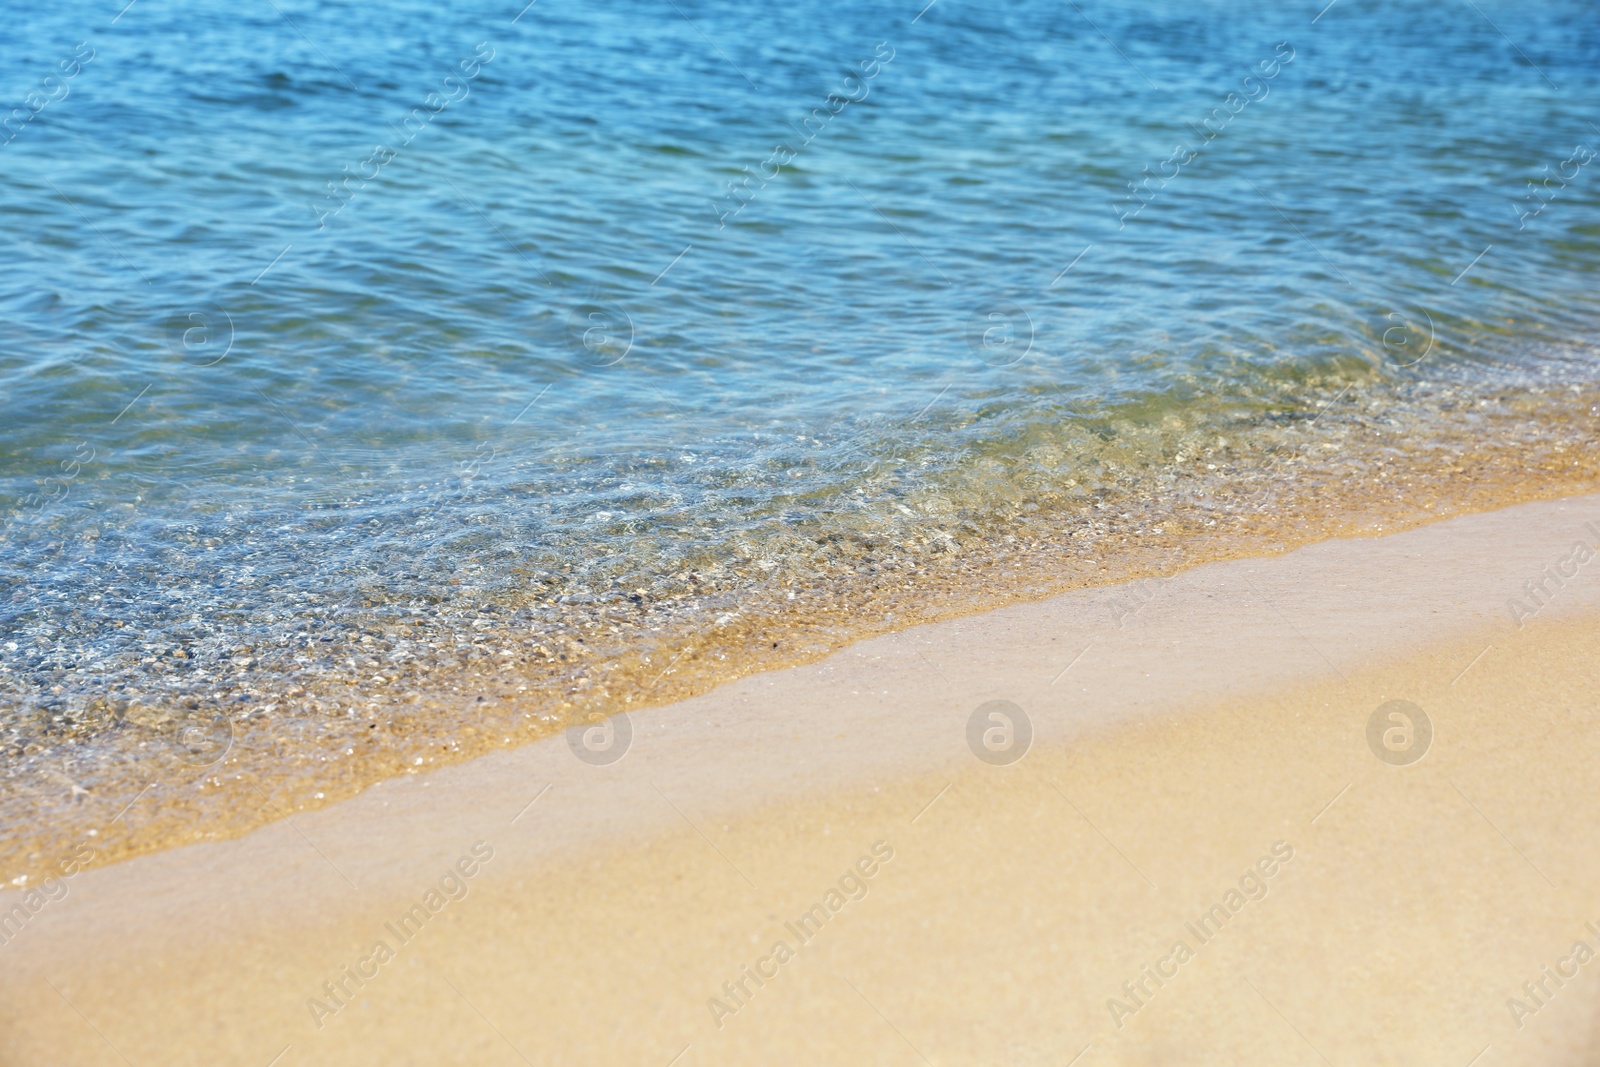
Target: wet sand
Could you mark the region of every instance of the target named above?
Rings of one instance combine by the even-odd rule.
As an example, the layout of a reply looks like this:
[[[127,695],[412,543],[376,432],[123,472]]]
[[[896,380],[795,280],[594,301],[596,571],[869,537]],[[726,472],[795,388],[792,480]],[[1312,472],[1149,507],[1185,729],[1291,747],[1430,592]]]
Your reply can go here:
[[[1257,420],[1223,416],[1225,432],[1156,411],[1093,414],[1085,404],[1038,436],[974,458],[964,478],[915,486],[893,475],[894,492],[872,504],[835,484],[833,499],[804,490],[783,522],[728,540],[627,523],[565,552],[560,566],[537,566],[539,552],[502,529],[490,538],[512,570],[454,558],[448,575],[415,568],[400,535],[370,567],[385,578],[345,604],[335,576],[288,608],[261,586],[221,593],[201,572],[164,574],[172,593],[153,617],[120,600],[113,620],[100,604],[43,587],[13,590],[12,600],[64,607],[0,645],[0,796],[0,883],[40,875],[95,828],[95,850],[105,861],[243,834],[279,817],[329,806],[399,774],[426,772],[559,733],[573,723],[687,700],[746,675],[814,662],[852,642],[1081,589],[1168,575],[1209,562],[1281,553],[1330,538],[1393,533],[1453,516],[1600,490],[1600,458],[1591,446],[1600,390],[1481,389],[1456,382],[1372,390],[1339,378],[1280,398],[1285,407]],[[121,634],[114,650],[90,638],[99,627]],[[138,796],[138,816],[105,823]],[[655,554],[691,542],[691,557]],[[162,612],[181,609],[183,625],[162,622]],[[316,525],[345,526],[331,511]]]
[[[1379,539],[1330,541],[1277,558],[1204,565],[1167,580],[1089,590],[867,640],[813,664],[760,675],[631,718],[631,748],[611,765],[581,762],[562,736],[372,788],[357,798],[278,821],[248,835],[81,869],[0,944],[0,1063],[611,1063],[1158,1064],[1165,1063],[1582,1064],[1596,1061],[1597,964],[1576,943],[1600,951],[1600,864],[1591,845],[1600,796],[1593,694],[1600,669],[1600,566],[1573,546],[1600,547],[1600,497],[1579,497],[1451,520]],[[967,742],[975,708],[1011,700],[1032,722],[1032,747],[1015,763],[983,763]],[[1426,755],[1404,766],[1380,759],[1386,717],[1369,746],[1369,720],[1389,700],[1413,701],[1432,723]]]

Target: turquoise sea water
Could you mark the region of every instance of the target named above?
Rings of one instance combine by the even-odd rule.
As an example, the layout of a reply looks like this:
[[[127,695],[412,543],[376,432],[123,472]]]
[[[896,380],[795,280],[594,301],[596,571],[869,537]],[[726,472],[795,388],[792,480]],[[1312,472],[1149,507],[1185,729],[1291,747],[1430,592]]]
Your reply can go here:
[[[1585,388],[1597,379],[1594,284],[1600,261],[1600,18],[1590,3],[1114,4],[1084,1],[742,5],[705,0],[378,5],[277,0],[246,6],[142,2],[7,6],[0,100],[0,522],[0,730],[15,771],[43,758],[92,786],[96,770],[74,761],[123,728],[134,704],[271,718],[285,732],[429,690],[432,669],[498,663],[484,631],[554,663],[572,635],[626,633],[649,603],[737,616],[754,586],[806,570],[827,538],[989,537],[1038,502],[1094,498],[1123,484],[1089,441],[1183,463],[1223,432],[1248,467],[1251,434],[1355,403],[1377,420],[1391,402],[1425,440],[1428,395]]]

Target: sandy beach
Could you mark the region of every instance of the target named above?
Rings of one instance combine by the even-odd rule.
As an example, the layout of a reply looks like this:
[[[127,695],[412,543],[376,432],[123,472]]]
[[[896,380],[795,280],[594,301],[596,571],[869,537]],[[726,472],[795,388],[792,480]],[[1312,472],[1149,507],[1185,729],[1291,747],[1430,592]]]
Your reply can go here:
[[[1449,520],[1387,537],[1331,541],[1278,557],[1206,565],[1164,580],[1086,591],[864,641],[812,665],[752,676],[688,701],[635,714],[597,751],[565,736],[376,786],[354,799],[278,821],[234,841],[200,843],[105,866],[83,861],[32,911],[14,890],[0,977],[0,1063],[494,1064],[997,1063],[1576,1064],[1595,1063],[1600,866],[1587,845],[1600,804],[1592,705],[1600,643],[1600,588],[1588,560],[1600,538],[1600,497],[1577,497]],[[991,701],[1010,701],[1001,720],[974,713]]]
[[[1600,449],[1600,129],[1594,4],[1369,4],[682,2],[117,3],[8,9],[0,183],[0,973],[0,1067],[352,1067],[356,1065],[1048,1067],[1600,1067],[1600,773]]]

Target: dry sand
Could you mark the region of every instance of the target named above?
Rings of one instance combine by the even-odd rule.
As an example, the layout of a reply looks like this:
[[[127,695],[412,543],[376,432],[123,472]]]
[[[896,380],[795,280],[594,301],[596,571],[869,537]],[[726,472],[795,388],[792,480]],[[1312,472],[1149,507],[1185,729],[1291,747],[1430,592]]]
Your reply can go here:
[[[1208,565],[1164,581],[1073,594],[865,641],[813,665],[751,677],[690,701],[634,715],[628,754],[606,767],[580,762],[562,737],[376,787],[359,797],[246,835],[82,870],[0,946],[0,1064],[629,1064],[661,1067],[751,1063],[934,1064],[1600,1064],[1596,962],[1578,962],[1575,942],[1600,950],[1596,677],[1600,669],[1600,560],[1583,564],[1521,628],[1507,603],[1581,544],[1600,545],[1600,497],[1582,497],[1461,518],[1385,538],[1329,542],[1277,558]],[[997,698],[1022,707],[1036,735],[1020,762],[991,766],[968,749],[968,718]],[[1368,719],[1393,698],[1424,708],[1434,736],[1419,762],[1391,766],[1368,747]],[[427,920],[402,940],[390,927],[417,904]],[[821,928],[792,926],[816,904]],[[1197,924],[1217,904],[1221,932]]]

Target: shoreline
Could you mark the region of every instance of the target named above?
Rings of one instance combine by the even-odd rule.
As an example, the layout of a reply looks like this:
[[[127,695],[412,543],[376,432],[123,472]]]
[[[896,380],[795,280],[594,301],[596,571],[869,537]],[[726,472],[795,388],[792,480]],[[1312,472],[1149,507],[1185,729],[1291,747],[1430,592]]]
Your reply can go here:
[[[1485,509],[1593,490],[1600,473],[1579,444],[1588,437],[1582,396],[1510,445],[1502,441],[1382,458],[1409,437],[1371,411],[1321,420],[1317,439],[1293,429],[1257,464],[1195,450],[1187,465],[1218,459],[1216,474],[1137,469],[1153,443],[1119,443],[1131,486],[1164,477],[1159,504],[1116,495],[1080,508],[1015,515],[1010,534],[961,543],[941,539],[956,517],[929,512],[920,544],[881,537],[785,534],[830,556],[801,568],[778,567],[769,583],[683,601],[607,593],[618,605],[583,604],[549,631],[523,613],[427,619],[413,607],[357,625],[360,643],[321,645],[300,623],[277,637],[281,655],[303,642],[329,661],[354,656],[331,706],[310,680],[286,695],[249,655],[183,661],[216,688],[185,707],[119,702],[110,681],[95,705],[116,715],[118,725],[99,748],[81,749],[41,720],[33,737],[12,736],[19,758],[0,791],[9,831],[0,841],[0,884],[46,874],[55,858],[90,840],[104,863],[197,841],[232,838],[279,818],[348,799],[381,782],[515,748],[615,712],[666,706],[761,672],[816,662],[840,648],[919,625],[962,618],[1080,589],[1156,583],[1174,568],[1272,556],[1334,538],[1378,536]],[[1538,397],[1512,393],[1488,411],[1455,412],[1463,398],[1436,397],[1457,434],[1470,424],[1485,432],[1532,416]],[[467,626],[472,647],[432,664],[422,631],[449,633]],[[1148,432],[1175,448],[1193,434],[1117,425],[1116,442]],[[126,804],[154,799],[157,813],[121,819]],[[550,599],[544,577],[528,596]],[[405,680],[414,652],[423,674]],[[221,762],[209,763],[218,744],[229,745]],[[192,736],[200,743],[193,753],[177,742]],[[366,679],[357,660],[382,673]]]
[[[1335,1062],[1404,1062],[1463,1051],[1447,1040],[1474,1018],[1505,1020],[1483,1038],[1514,1062],[1579,1063],[1594,1014],[1593,980],[1514,1020],[1504,1002],[1570,954],[1600,876],[1572,842],[1600,803],[1582,768],[1600,627],[1600,570],[1579,565],[1520,629],[1509,606],[1600,523],[1600,495],[1474,514],[1375,539],[1327,541],[1280,556],[1203,565],[1158,582],[1089,589],[867,639],[811,664],[742,678],[696,698],[630,715],[631,748],[612,764],[580,761],[563,735],[371,788],[357,798],[278,820],[245,835],[82,868],[0,948],[0,1063],[112,1057],[102,1039],[137,1061],[211,1062],[217,1054],[294,1063],[429,1062],[474,1052],[475,1062],[647,1062],[692,1046],[697,1062],[808,1061],[822,1047],[915,1059],[885,1019],[941,1062],[1071,1058],[1088,1044],[1130,1063],[1158,1062],[1201,1040],[1235,1055],[1312,1056],[1282,1022],[1289,1017]],[[1434,750],[1412,767],[1384,766],[1362,734],[1375,707],[1398,698],[1429,708]],[[1026,709],[1033,747],[1013,765],[981,763],[968,743],[973,710],[998,699]],[[787,925],[821,901],[828,921],[761,986],[745,970],[771,971]],[[1186,928],[1232,891],[1248,901],[1203,943]],[[1343,951],[1304,926],[1335,914],[1356,933]],[[420,905],[428,915],[403,943],[384,930]],[[1281,839],[1296,855],[1267,877],[1258,864]],[[1014,914],[979,913],[960,900],[1014,901]],[[1225,981],[1241,967],[1273,1010]],[[1388,1045],[1362,1045],[1360,1020],[1375,1020]],[[1403,1026],[1426,1015],[1438,1032]]]

